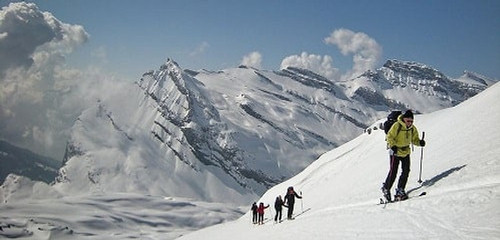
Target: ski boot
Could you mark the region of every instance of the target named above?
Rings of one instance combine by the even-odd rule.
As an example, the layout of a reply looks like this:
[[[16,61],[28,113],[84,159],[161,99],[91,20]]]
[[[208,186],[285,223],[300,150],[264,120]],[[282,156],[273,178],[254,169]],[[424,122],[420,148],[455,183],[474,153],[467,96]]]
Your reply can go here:
[[[404,189],[401,189],[397,188],[396,191],[395,197],[395,201],[402,201],[408,199],[408,195],[406,193]]]
[[[391,197],[390,191],[385,187],[385,184],[384,184],[381,189],[383,193],[384,197],[387,202],[392,202]]]

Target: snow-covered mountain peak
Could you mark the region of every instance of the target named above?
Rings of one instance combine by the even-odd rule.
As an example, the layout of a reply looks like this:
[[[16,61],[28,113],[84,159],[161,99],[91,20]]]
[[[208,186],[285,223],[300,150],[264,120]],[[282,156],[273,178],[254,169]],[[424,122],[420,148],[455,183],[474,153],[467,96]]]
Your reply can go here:
[[[471,85],[488,86],[490,86],[497,82],[498,81],[496,81],[478,73],[473,72],[469,71],[465,70],[467,71],[464,71],[463,75],[458,78],[457,80],[458,80]]]
[[[378,105],[381,103],[393,109],[402,109],[407,108],[416,110],[417,112],[428,113],[443,108],[454,106],[487,88],[492,83],[479,77],[474,81],[463,78],[459,79],[454,79],[447,76],[435,69],[424,64],[415,62],[394,60],[388,60],[382,67],[374,71],[367,71],[359,77],[343,83],[347,87],[349,95],[353,97],[361,100],[370,105]]]
[[[182,70],[179,68],[177,63],[169,59],[165,64],[161,65],[159,70],[155,71],[150,71],[144,74],[141,79],[137,82],[138,86],[154,101],[158,104],[159,110],[173,123],[179,126],[183,125],[187,117],[190,108],[189,106],[190,102],[188,98],[188,91]]]
[[[398,74],[404,76],[411,77],[419,79],[432,80],[437,80],[447,78],[444,74],[433,68],[421,63],[410,61],[402,61],[392,59],[394,60],[388,60],[382,67],[389,69]]]

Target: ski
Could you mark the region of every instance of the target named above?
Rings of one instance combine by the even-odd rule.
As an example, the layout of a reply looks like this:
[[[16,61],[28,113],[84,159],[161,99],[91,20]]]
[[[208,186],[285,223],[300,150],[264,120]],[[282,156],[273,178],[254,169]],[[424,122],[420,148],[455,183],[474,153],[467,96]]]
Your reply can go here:
[[[310,207],[306,209],[299,213],[294,215],[293,218],[294,219],[299,216],[307,212],[308,211],[312,209]]]
[[[405,201],[409,200],[409,199],[418,197],[425,196],[427,194],[424,190],[424,192],[422,192],[418,195],[410,197],[406,198],[408,199],[401,200],[395,200],[389,201],[387,200],[383,197],[379,199],[379,203],[376,205],[385,205],[389,203],[392,203]]]
[[[272,221],[274,219],[270,218],[265,218],[265,219],[261,225],[265,225],[267,223]]]
[[[309,211],[310,210],[311,210],[310,206],[309,208],[305,209],[301,212],[297,214],[293,214],[292,218],[286,218],[282,220],[281,220],[277,223],[280,223],[286,220],[286,221],[290,221],[294,220],[299,216]]]

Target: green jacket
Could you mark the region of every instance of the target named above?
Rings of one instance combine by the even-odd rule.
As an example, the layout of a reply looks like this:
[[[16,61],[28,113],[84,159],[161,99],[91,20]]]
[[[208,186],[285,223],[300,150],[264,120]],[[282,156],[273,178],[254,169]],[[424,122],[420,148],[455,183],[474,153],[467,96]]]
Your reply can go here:
[[[418,132],[417,128],[413,125],[407,128],[405,123],[403,122],[402,115],[400,115],[396,123],[394,123],[388,132],[386,137],[387,141],[388,147],[391,148],[396,145],[397,151],[395,155],[401,157],[405,157],[411,153],[410,143],[415,145],[420,146],[420,141]]]

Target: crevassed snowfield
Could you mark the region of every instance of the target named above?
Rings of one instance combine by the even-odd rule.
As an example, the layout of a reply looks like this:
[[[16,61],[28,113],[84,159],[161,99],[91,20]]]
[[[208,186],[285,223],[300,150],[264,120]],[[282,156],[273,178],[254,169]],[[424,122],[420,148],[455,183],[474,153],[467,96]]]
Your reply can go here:
[[[500,84],[496,84],[483,92],[458,106],[429,114],[415,116],[416,124],[420,132],[425,131],[427,144],[424,151],[422,185],[417,183],[419,171],[420,147],[415,147],[412,157],[412,170],[407,187],[410,197],[425,191],[428,195],[386,205],[377,205],[381,194],[379,189],[387,173],[389,160],[386,152],[383,131],[375,130],[365,134],[325,154],[298,175],[266,192],[259,201],[272,204],[277,195],[284,195],[286,188],[290,186],[303,193],[304,198],[296,201],[295,210],[296,214],[310,208],[294,220],[275,224],[271,220],[260,226],[251,224],[250,212],[231,222],[248,210],[250,206],[235,207],[224,204],[196,202],[185,199],[177,199],[135,194],[86,195],[66,197],[56,197],[49,186],[12,176],[3,185],[0,207],[0,237],[24,239],[172,239],[185,234],[181,239],[316,239],[499,239],[500,205],[500,136],[500,108],[498,104],[500,97]],[[266,218],[272,217],[273,209],[268,207]],[[189,232],[218,223],[223,223],[194,232]]]
[[[273,239],[500,239],[500,233],[500,107],[498,103],[500,96],[500,84],[496,84],[475,97],[455,107],[424,115],[417,115],[415,124],[420,132],[425,131],[427,144],[424,150],[422,185],[417,182],[419,175],[419,164],[421,149],[416,146],[411,157],[412,168],[406,190],[413,199],[385,205],[377,205],[381,194],[379,189],[386,176],[389,163],[388,155],[385,149],[384,134],[382,130],[376,130],[369,134],[364,134],[344,145],[325,154],[298,175],[285,182],[274,187],[264,194],[260,201],[272,204],[277,195],[284,195],[288,186],[294,186],[297,192],[303,192],[303,199],[296,202],[295,208],[296,214],[309,209],[294,220],[275,224],[272,220],[260,226],[249,223],[252,214],[248,213],[236,221],[214,226],[189,234],[181,239]],[[266,217],[272,217],[273,209],[268,207]],[[413,197],[425,191],[427,195],[419,197]]]

